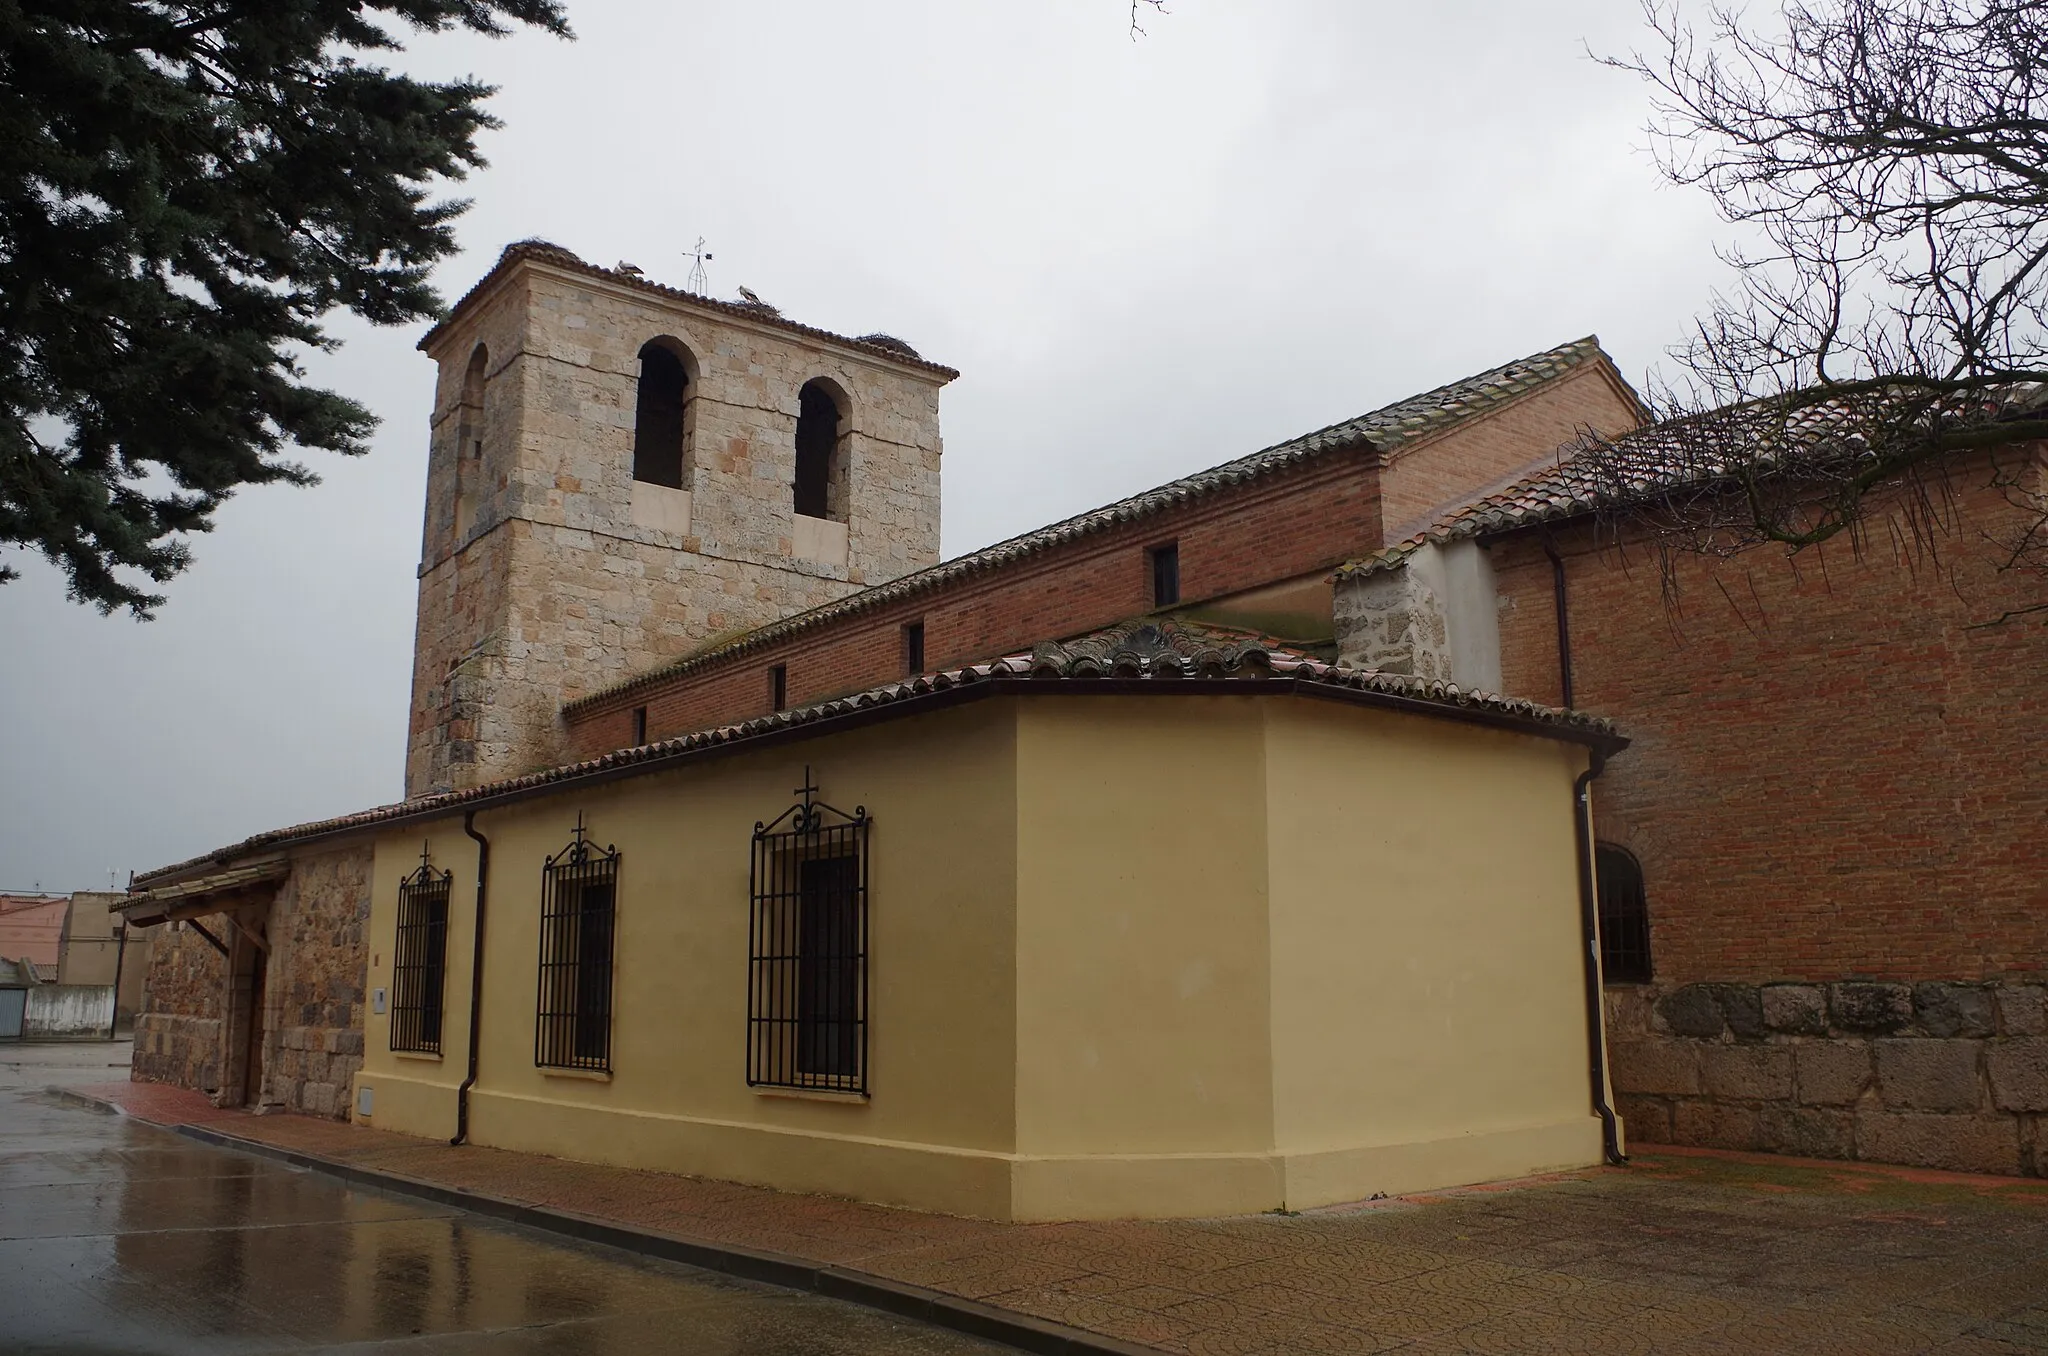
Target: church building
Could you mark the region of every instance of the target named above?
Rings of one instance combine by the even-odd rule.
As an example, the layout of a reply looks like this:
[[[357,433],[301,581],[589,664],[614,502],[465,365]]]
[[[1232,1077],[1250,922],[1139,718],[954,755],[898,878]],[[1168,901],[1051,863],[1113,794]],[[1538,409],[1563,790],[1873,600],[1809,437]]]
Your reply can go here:
[[[1590,340],[1537,356],[947,563],[938,561],[939,391],[955,375],[889,335],[831,336],[759,306],[691,296],[536,243],[515,246],[421,343],[441,371],[431,443],[405,801],[268,834],[138,880],[129,917],[173,920],[138,1040],[137,1075],[207,1088],[221,1103],[337,1116],[415,1134],[999,1218],[1206,1214],[1289,1208],[1599,1162],[1622,1146],[1605,1088],[1585,803],[1591,778],[1627,742],[1606,721],[1460,684],[1337,664],[1333,568],[1530,465],[1587,422],[1627,428],[1638,407]]]
[[[1301,1207],[1621,1159],[1627,1137],[2036,1173],[2048,1082],[2037,853],[2021,824],[2040,823],[2038,685],[2000,683],[1997,662],[2041,659],[2033,634],[1993,636],[1886,561],[1835,567],[1833,594],[1756,574],[1773,610],[1739,641],[1718,613],[1678,627],[1568,460],[1583,433],[1653,439],[1640,403],[1593,339],[1561,345],[952,560],[939,560],[940,390],[957,375],[888,334],[841,337],[528,242],[513,246],[420,345],[437,367],[404,801],[259,836],[137,879],[128,917],[173,922],[153,955],[135,1075],[204,1089],[222,1104],[339,1117],[406,1133],[1003,1219],[1200,1215]],[[1882,731],[1929,712],[1997,794],[1977,807]],[[1905,805],[1939,818],[1941,882],[1874,827]],[[1907,707],[1880,675],[1919,659]],[[1820,751],[1816,783],[1772,749]],[[1876,619],[1904,607],[1917,619],[1896,644]]]

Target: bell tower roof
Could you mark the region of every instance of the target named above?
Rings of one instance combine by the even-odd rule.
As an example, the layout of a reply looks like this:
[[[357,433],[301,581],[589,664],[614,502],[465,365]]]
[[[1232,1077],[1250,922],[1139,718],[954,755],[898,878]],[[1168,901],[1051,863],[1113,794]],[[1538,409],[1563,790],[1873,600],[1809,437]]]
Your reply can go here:
[[[564,272],[586,281],[600,281],[632,292],[717,313],[721,317],[762,326],[818,344],[854,353],[895,367],[912,369],[945,384],[959,377],[959,370],[925,359],[904,340],[882,332],[850,337],[789,320],[773,307],[762,303],[720,300],[660,284],[636,273],[591,264],[564,247],[544,240],[530,239],[508,244],[491,270],[451,307],[447,315],[420,339],[417,349],[432,356],[460,329],[466,316],[525,266]]]

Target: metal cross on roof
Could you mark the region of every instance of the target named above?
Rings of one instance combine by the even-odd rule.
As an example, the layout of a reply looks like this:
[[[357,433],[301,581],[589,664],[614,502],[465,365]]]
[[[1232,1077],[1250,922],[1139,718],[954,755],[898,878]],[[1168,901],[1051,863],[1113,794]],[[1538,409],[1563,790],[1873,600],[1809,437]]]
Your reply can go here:
[[[688,290],[700,296],[709,295],[708,276],[705,265],[715,257],[705,249],[706,241],[701,235],[697,239],[695,249],[683,251],[684,256],[693,260],[693,265],[688,278]]]

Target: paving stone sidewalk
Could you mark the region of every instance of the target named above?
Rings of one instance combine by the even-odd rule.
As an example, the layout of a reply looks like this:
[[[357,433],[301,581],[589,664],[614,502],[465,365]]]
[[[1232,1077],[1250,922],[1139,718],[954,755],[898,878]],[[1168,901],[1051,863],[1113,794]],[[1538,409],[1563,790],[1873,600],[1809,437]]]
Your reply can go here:
[[[186,1123],[335,1162],[717,1244],[808,1258],[1176,1353],[1277,1356],[1281,1353],[1738,1352],[1982,1354],[2048,1350],[2048,1182],[1664,1148],[1640,1148],[1632,1166],[1287,1215],[1193,1221],[1007,1225],[422,1140],[330,1121],[218,1111],[185,1090],[125,1083],[74,1089],[161,1124]]]

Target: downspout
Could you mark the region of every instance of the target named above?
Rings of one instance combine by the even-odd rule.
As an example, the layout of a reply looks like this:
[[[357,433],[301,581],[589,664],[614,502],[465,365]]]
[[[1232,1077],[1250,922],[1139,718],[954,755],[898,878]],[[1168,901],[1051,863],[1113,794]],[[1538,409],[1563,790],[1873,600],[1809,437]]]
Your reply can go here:
[[[1586,770],[1574,780],[1573,807],[1582,935],[1591,1107],[1602,1120],[1605,1161],[1618,1167],[1628,1162],[1620,1147],[1617,1117],[1608,1100],[1604,1045],[1604,1001],[1599,962],[1597,882],[1589,786],[1604,770],[1605,754],[1593,750]],[[1571,708],[1574,698],[1569,629],[1566,571],[1553,541],[1546,535],[1542,548],[1552,567],[1562,705]]]
[[[1561,690],[1560,706],[1569,709],[1574,705],[1574,688],[1570,646],[1566,578],[1564,563],[1552,540],[1546,535],[1543,544],[1543,550],[1552,567],[1557,639],[1558,662]]]
[[[457,1130],[449,1145],[458,1147],[466,1142],[468,1131],[469,1094],[478,1078],[480,1029],[480,1007],[485,949],[485,923],[490,845],[489,840],[474,828],[475,810],[465,812],[463,831],[478,844],[471,985],[469,1012],[466,1077],[457,1090]]]
[[[1597,750],[1591,752],[1587,769],[1574,780],[1573,804],[1577,825],[1575,835],[1582,936],[1590,1086],[1593,1111],[1602,1119],[1604,1154],[1607,1162],[1620,1167],[1628,1162],[1620,1147],[1617,1117],[1608,1100],[1604,1045],[1604,1004],[1598,952],[1597,896],[1589,784],[1603,771],[1605,756]]]

